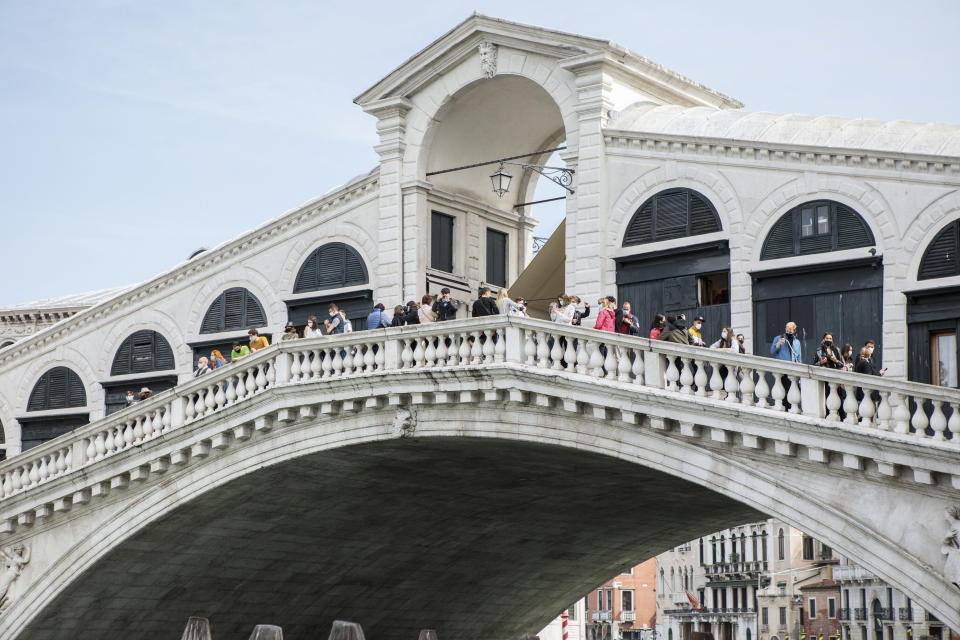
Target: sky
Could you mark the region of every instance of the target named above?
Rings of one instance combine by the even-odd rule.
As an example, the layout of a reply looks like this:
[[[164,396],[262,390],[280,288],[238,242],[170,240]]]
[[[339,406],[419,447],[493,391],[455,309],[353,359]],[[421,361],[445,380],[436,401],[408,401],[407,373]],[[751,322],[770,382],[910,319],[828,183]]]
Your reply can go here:
[[[324,193],[377,165],[374,121],[351,100],[473,12],[611,40],[743,102],[748,110],[960,123],[960,86],[954,66],[960,57],[960,3],[953,0],[888,1],[714,2],[632,0],[608,3],[487,1],[406,2],[186,1],[0,0],[0,269],[0,306],[144,281],[186,259],[198,247],[212,247]],[[543,222],[536,235],[547,235],[560,220],[558,207],[533,210]]]

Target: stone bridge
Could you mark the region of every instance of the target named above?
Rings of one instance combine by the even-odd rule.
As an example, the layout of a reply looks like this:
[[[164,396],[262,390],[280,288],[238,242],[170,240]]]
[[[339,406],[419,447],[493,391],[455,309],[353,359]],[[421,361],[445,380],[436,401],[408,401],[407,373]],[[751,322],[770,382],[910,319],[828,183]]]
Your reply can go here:
[[[336,618],[358,621],[371,638],[415,638],[421,628],[435,628],[441,638],[516,638],[541,626],[611,574],[698,535],[768,514],[799,527],[896,586],[955,629],[960,628],[960,575],[947,512],[960,504],[960,393],[952,390],[516,318],[495,317],[363,332],[278,344],[17,456],[0,465],[0,545],[4,550],[2,638],[173,638],[189,615],[206,615],[222,637],[240,637],[256,623],[279,623],[289,638],[319,638]]]

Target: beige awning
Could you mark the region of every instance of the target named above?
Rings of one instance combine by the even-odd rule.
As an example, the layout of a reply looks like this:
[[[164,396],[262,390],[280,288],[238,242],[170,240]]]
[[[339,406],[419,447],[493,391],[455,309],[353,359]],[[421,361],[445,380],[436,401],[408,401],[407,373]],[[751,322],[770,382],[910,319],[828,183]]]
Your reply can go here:
[[[515,300],[520,296],[528,301],[528,312],[531,317],[549,319],[548,307],[558,294],[564,291],[565,277],[565,221],[563,221],[516,280],[509,288],[510,297]]]

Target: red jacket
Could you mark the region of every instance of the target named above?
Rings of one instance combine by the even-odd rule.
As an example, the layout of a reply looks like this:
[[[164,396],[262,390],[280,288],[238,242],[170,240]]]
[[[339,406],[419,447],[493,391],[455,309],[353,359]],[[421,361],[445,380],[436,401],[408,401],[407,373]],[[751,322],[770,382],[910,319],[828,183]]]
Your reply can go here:
[[[615,312],[609,309],[602,309],[599,313],[594,328],[605,331],[614,332],[615,330]]]

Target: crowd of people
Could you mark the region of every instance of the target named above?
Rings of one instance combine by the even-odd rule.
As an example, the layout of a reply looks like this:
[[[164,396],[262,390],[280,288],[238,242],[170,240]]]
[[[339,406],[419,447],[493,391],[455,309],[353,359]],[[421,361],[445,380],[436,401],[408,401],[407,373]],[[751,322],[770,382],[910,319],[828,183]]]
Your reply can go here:
[[[644,330],[629,301],[618,306],[615,296],[599,298],[593,329],[636,336],[646,336],[654,340],[746,353],[744,334],[733,332],[732,327],[724,327],[712,343],[704,333],[704,318],[698,315],[688,327],[685,313],[667,314],[655,313],[648,329]],[[371,329],[432,323],[455,319],[461,303],[453,297],[449,288],[442,288],[438,296],[424,294],[418,304],[415,300],[395,306],[389,315],[383,303],[376,304],[366,318],[366,328]],[[883,375],[887,369],[875,369],[871,358],[876,345],[874,340],[868,340],[855,356],[852,344],[844,344],[838,348],[831,333],[825,333],[810,363],[817,366],[872,375]],[[291,322],[287,322],[280,341],[349,333],[353,331],[352,324],[345,311],[332,302],[328,308],[328,316],[321,321],[315,316],[309,316],[302,332]],[[473,317],[501,315],[527,317],[527,301],[523,298],[511,299],[507,288],[501,288],[495,298],[490,287],[482,287],[470,310]],[[198,377],[227,365],[269,345],[269,340],[256,329],[249,329],[247,344],[233,343],[228,359],[217,349],[199,358],[192,377]],[[549,305],[549,319],[559,324],[584,326],[594,309],[575,295],[560,294]],[[788,321],[783,333],[774,337],[768,352],[777,359],[797,363],[803,363],[801,343],[796,334],[798,325]],[[131,390],[126,393],[126,405],[150,398],[153,392],[145,386],[137,397]]]

